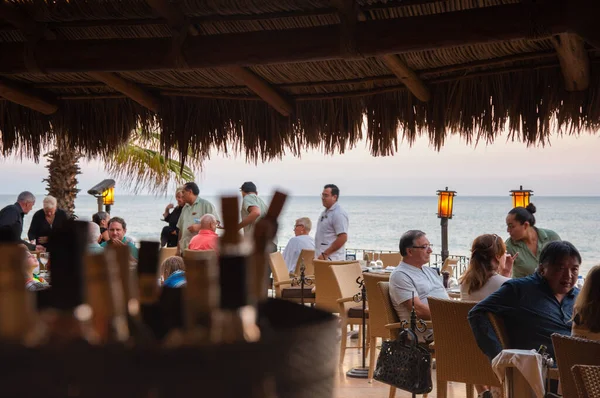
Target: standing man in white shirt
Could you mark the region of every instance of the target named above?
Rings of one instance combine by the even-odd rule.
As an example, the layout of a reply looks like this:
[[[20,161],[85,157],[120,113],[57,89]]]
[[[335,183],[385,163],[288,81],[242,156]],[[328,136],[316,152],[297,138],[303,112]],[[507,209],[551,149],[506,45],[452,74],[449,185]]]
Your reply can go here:
[[[349,220],[346,212],[338,205],[339,189],[335,184],[328,184],[324,186],[321,198],[325,209],[321,214],[318,221],[315,239],[315,258],[322,260],[341,261],[345,260],[345,247],[348,237]]]
[[[298,259],[303,249],[311,250],[315,250],[315,240],[309,235],[312,225],[311,220],[307,217],[303,217],[295,220],[294,231],[295,236],[289,240],[283,252],[285,262],[290,273],[294,273]]]

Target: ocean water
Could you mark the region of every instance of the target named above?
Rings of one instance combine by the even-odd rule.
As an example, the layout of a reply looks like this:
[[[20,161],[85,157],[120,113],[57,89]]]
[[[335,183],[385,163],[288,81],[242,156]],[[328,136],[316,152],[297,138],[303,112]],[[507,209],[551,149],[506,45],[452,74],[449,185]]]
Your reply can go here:
[[[441,236],[440,219],[436,217],[437,197],[341,196],[339,203],[349,214],[350,224],[347,248],[375,250],[398,250],[399,237],[405,230],[420,229],[427,233],[436,253],[441,252]],[[549,197],[535,196],[533,201],[537,208],[537,226],[554,230],[565,240],[569,240],[580,250],[583,260],[582,268],[583,274],[592,266],[600,263],[600,197]],[[511,197],[457,196],[454,203],[454,216],[449,222],[449,252],[455,255],[469,255],[470,245],[475,237],[484,233],[494,233],[507,239],[505,217],[511,206]],[[161,196],[117,195],[111,214],[122,217],[127,221],[127,233],[138,240],[159,238],[162,227],[166,225],[161,219],[165,207],[173,198]],[[283,247],[293,235],[294,220],[307,215],[313,222],[313,236],[316,229],[316,221],[323,208],[319,195],[289,197],[279,221],[278,244]],[[76,214],[82,219],[91,219],[91,215],[97,211],[96,199],[82,192],[76,200]],[[0,206],[14,203],[16,195],[0,195]],[[33,212],[25,217],[24,237],[28,228]],[[205,197],[218,207],[220,200],[216,197]],[[40,208],[43,195],[39,194],[34,212]],[[269,197],[264,197],[268,204]]]

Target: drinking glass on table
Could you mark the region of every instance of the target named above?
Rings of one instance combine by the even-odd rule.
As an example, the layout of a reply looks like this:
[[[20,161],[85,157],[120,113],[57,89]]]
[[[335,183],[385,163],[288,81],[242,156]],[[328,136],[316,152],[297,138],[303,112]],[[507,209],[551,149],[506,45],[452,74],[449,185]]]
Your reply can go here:
[[[39,257],[39,261],[42,265],[42,268],[40,268],[44,271],[47,271],[47,266],[49,259],[49,253],[47,252],[43,252],[45,253],[40,253]]]

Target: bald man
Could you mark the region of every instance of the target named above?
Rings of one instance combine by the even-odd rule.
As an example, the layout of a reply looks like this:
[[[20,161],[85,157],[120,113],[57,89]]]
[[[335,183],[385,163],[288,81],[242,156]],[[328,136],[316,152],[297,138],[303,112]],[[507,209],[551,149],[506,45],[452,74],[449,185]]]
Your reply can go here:
[[[200,229],[197,235],[192,238],[188,248],[191,250],[218,250],[218,236],[215,231],[217,227],[217,221],[215,216],[211,214],[206,214],[200,218]]]

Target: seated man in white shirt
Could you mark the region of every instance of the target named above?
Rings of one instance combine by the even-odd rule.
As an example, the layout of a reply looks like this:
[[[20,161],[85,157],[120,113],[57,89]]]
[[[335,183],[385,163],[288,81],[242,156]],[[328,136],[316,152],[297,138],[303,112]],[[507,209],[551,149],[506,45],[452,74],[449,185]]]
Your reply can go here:
[[[404,233],[400,239],[399,249],[403,259],[390,276],[390,297],[393,305],[400,319],[410,321],[410,315],[412,308],[412,297],[414,291],[414,307],[418,318],[425,320],[431,320],[431,314],[427,301],[428,297],[448,298],[448,295],[436,270],[427,266],[432,250],[431,245],[424,232],[417,230],[411,230]],[[433,340],[433,330],[429,329],[424,333],[420,333],[420,340],[428,342]]]
[[[296,265],[302,249],[315,250],[315,240],[309,235],[312,225],[311,220],[307,217],[303,217],[295,220],[294,231],[295,236],[289,240],[283,252],[285,262],[290,273],[295,272]]]

